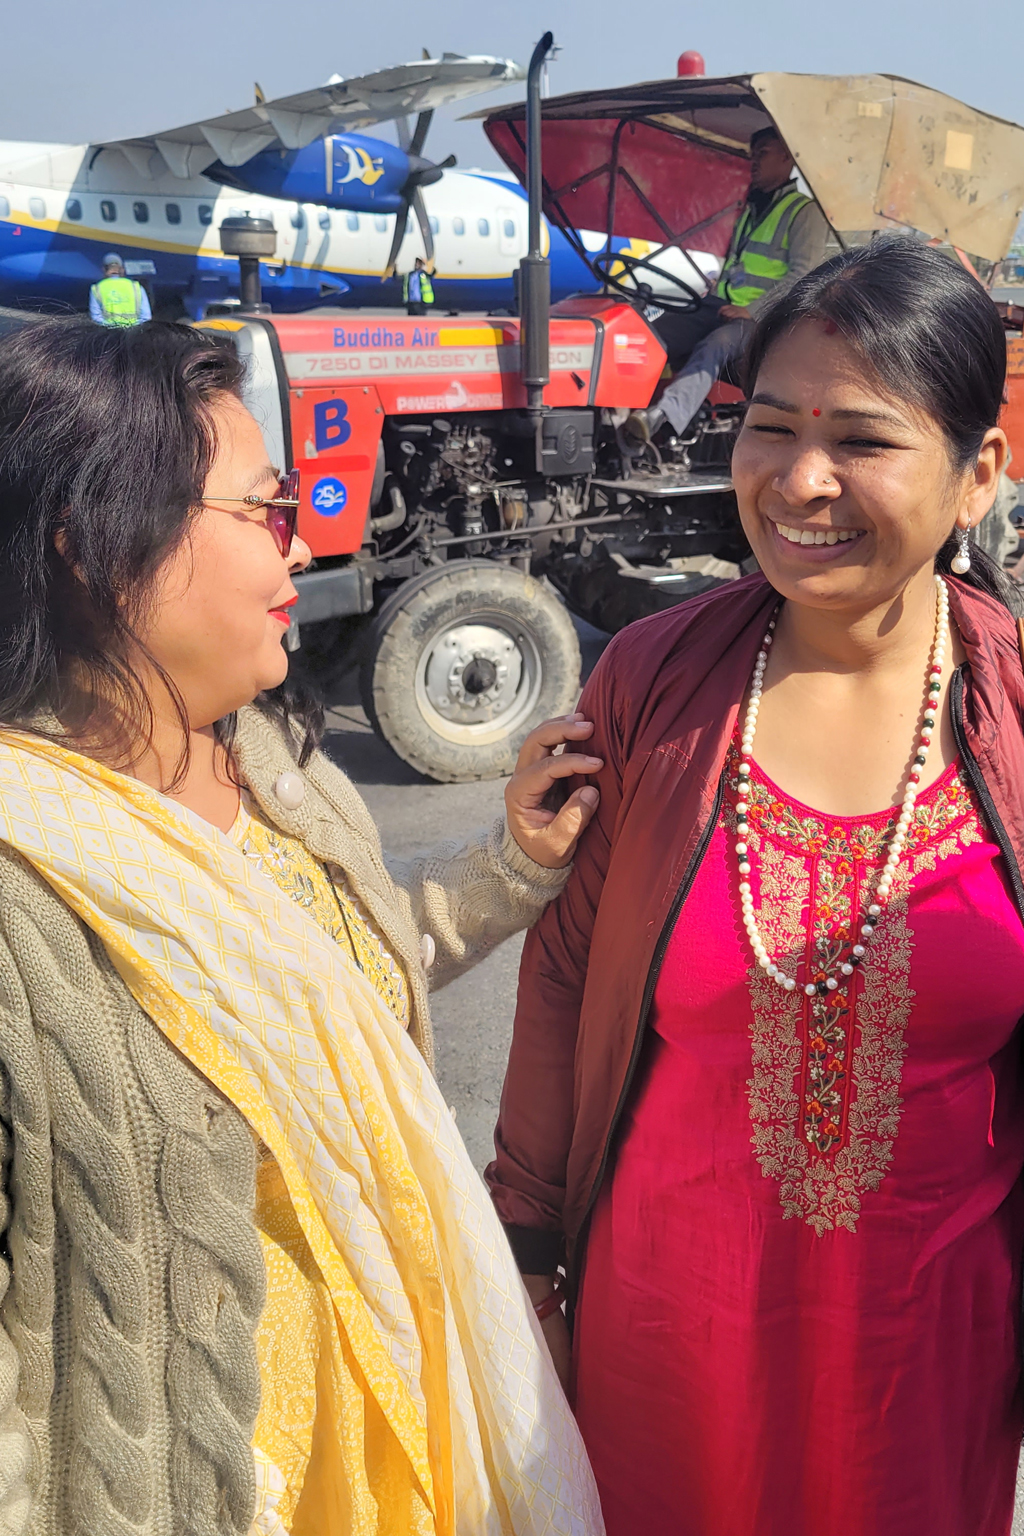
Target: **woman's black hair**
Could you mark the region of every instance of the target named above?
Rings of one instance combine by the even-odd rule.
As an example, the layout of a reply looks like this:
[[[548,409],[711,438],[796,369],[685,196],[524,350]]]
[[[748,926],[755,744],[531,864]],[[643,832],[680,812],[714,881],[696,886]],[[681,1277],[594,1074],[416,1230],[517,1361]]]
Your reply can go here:
[[[985,433],[997,424],[1003,400],[1007,359],[1005,333],[992,300],[965,268],[936,249],[903,235],[880,235],[867,247],[851,249],[830,259],[767,304],[755,324],[743,361],[743,377],[748,395],[770,348],[804,319],[825,321],[842,335],[889,394],[920,408],[939,424],[946,439],[953,471],[959,475],[976,463]],[[996,563],[975,544],[971,550],[971,569],[961,580],[997,599],[1017,614],[1022,606],[1018,590]],[[952,531],[936,555],[935,570],[949,575],[958,543]]]
[[[129,768],[153,732],[153,712],[131,657],[144,654],[164,683],[183,727],[183,751],[171,786],[179,783],[188,763],[187,715],[174,683],[145,651],[137,632],[153,596],[156,573],[188,536],[215,450],[211,407],[226,394],[240,399],[245,369],[233,350],[186,326],[155,321],[131,328],[101,328],[84,321],[56,319],[28,324],[0,341],[0,726],[40,731],[40,717],[51,713],[84,748]],[[257,698],[256,705],[301,739],[300,762],[308,760],[322,732],[322,711],[302,689],[286,684]],[[234,716],[217,723],[217,736],[230,751]]]

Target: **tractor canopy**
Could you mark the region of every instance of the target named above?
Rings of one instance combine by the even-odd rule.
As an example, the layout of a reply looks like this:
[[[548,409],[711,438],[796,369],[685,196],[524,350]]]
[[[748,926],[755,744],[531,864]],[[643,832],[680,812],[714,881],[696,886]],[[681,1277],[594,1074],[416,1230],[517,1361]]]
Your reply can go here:
[[[768,73],[726,77],[689,77],[549,98],[542,103],[544,210],[560,227],[637,238],[723,257],[748,188],[750,139],[760,128],[775,125],[793,154],[798,170],[835,231],[847,244],[880,229],[908,228],[994,262],[1007,254],[1024,205],[1024,129],[914,82],[888,75],[836,76]],[[525,183],[525,103],[480,113],[491,144],[519,179]]]

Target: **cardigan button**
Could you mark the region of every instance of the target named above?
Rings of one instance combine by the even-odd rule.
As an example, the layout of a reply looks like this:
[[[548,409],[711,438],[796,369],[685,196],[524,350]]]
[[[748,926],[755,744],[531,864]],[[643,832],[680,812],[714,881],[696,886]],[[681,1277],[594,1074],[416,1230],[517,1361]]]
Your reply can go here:
[[[429,970],[433,965],[436,955],[436,946],[433,937],[429,934],[424,934],[421,939],[420,950],[421,960],[424,970]]]
[[[305,797],[306,789],[302,776],[296,772],[286,771],[277,778],[274,787],[274,792],[278,800],[285,809],[293,811],[298,809]]]

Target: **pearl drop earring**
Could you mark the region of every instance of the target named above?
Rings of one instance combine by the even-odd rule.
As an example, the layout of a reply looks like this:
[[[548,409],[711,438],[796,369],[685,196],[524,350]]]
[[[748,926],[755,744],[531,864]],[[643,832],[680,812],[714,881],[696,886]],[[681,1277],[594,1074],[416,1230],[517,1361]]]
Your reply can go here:
[[[969,545],[969,528],[964,528],[957,526],[955,530],[958,541],[958,552],[951,562],[951,569],[953,573],[961,576],[966,574],[971,569],[971,563]]]

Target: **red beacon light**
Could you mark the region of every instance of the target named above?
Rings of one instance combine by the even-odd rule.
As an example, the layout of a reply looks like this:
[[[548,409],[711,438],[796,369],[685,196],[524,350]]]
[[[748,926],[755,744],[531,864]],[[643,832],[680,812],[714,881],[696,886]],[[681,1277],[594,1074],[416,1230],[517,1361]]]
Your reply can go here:
[[[696,50],[687,50],[680,55],[677,61],[677,77],[702,77],[706,73],[704,57]]]

